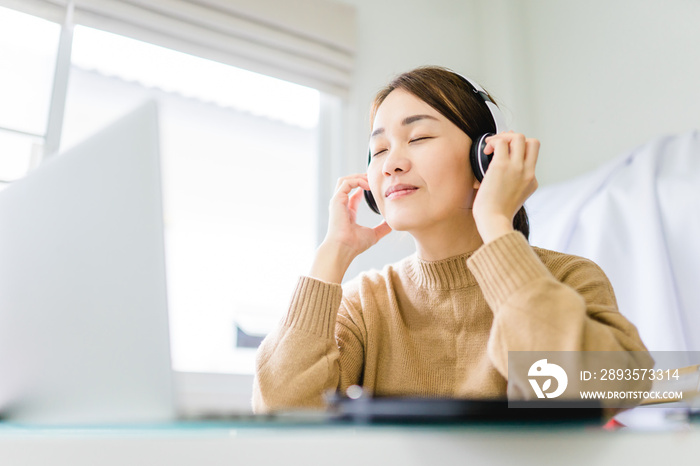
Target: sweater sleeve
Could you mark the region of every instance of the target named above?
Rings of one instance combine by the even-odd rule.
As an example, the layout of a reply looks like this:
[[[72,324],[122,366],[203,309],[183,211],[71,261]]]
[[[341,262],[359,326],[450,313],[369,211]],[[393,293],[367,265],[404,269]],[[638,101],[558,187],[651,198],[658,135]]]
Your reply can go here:
[[[254,412],[260,413],[286,409],[320,408],[324,406],[324,394],[359,382],[363,357],[362,333],[349,316],[341,285],[328,283],[309,277],[300,277],[286,316],[262,342],[256,355],[256,370],[254,379],[252,404]]]
[[[635,326],[619,313],[611,284],[603,272],[593,261],[573,256],[562,256],[566,261],[557,271],[558,278],[546,267],[521,233],[512,232],[484,245],[469,258],[468,266],[477,279],[484,296],[494,315],[494,319],[487,349],[491,361],[504,377],[508,378],[508,351],[646,351]]]

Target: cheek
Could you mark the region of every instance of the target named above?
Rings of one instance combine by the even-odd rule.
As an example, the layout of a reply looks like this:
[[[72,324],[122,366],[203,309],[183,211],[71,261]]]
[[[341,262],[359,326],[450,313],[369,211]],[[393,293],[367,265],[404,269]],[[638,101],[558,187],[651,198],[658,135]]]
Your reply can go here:
[[[436,194],[450,204],[463,204],[465,201],[470,202],[473,195],[473,175],[467,161],[464,163],[457,161],[453,164],[447,164],[437,171],[432,174],[433,184],[433,188],[437,191]]]
[[[379,206],[381,206],[380,202],[382,201],[380,194],[381,186],[381,173],[375,168],[369,165],[367,172],[367,177],[370,188],[375,200]]]

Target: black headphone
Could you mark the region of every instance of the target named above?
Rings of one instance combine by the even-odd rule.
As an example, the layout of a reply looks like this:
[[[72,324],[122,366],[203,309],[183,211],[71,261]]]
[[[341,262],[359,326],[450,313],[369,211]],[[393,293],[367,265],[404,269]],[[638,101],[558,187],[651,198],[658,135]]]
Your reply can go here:
[[[472,144],[470,151],[470,163],[474,174],[477,180],[481,182],[491,161],[493,154],[488,155],[484,153],[486,145],[485,139],[495,133],[485,133],[477,138]],[[457,74],[472,87],[471,91],[477,94],[483,99],[491,114],[495,124],[497,133],[508,130],[505,121],[505,117],[488,95],[484,89],[475,82],[462,75]],[[365,190],[364,197],[371,210],[378,214],[381,214],[371,191]],[[371,161],[371,150],[368,153],[368,166]]]

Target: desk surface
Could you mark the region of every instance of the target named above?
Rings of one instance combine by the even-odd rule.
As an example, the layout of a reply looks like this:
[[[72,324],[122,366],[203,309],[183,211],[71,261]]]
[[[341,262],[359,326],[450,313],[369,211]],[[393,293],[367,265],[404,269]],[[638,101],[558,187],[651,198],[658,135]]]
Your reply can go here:
[[[372,465],[433,465],[462,463],[467,464],[547,465],[554,464],[589,465],[660,464],[672,461],[695,461],[700,443],[700,427],[686,423],[660,429],[626,429],[607,431],[597,427],[556,425],[522,426],[474,425],[448,426],[371,426],[276,422],[205,422],[149,426],[86,428],[39,428],[0,423],[0,455],[2,465],[158,465],[233,465],[242,464],[265,465],[295,464]]]

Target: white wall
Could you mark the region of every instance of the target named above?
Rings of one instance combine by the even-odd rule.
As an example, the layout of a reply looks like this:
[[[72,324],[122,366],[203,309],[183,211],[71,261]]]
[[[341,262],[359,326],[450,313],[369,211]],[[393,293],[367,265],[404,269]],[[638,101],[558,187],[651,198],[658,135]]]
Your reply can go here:
[[[357,66],[346,119],[347,151],[343,174],[364,171],[369,124],[367,115],[372,96],[395,75],[419,65],[432,64],[447,66],[475,78],[497,98],[515,130],[542,140],[537,174],[541,186],[563,181],[591,170],[614,157],[661,134],[678,133],[700,126],[700,7],[698,0],[599,0],[579,1],[557,0],[412,0],[401,2],[390,0],[341,0],[357,7],[358,29]],[[400,259],[414,250],[411,238],[394,232],[356,260],[344,278],[349,279],[361,271]],[[359,221],[373,225],[379,218],[364,208]]]
[[[591,0],[587,1],[529,0],[484,1],[484,13],[492,13],[498,4],[508,11],[504,18],[515,33],[506,56],[516,56],[515,68],[496,57],[488,57],[482,63],[491,74],[515,72],[505,80],[512,82],[505,103],[513,105],[516,127],[538,137],[542,143],[537,175],[541,185],[562,181],[591,170],[608,160],[659,135],[680,133],[700,126],[700,4],[695,0]]]

